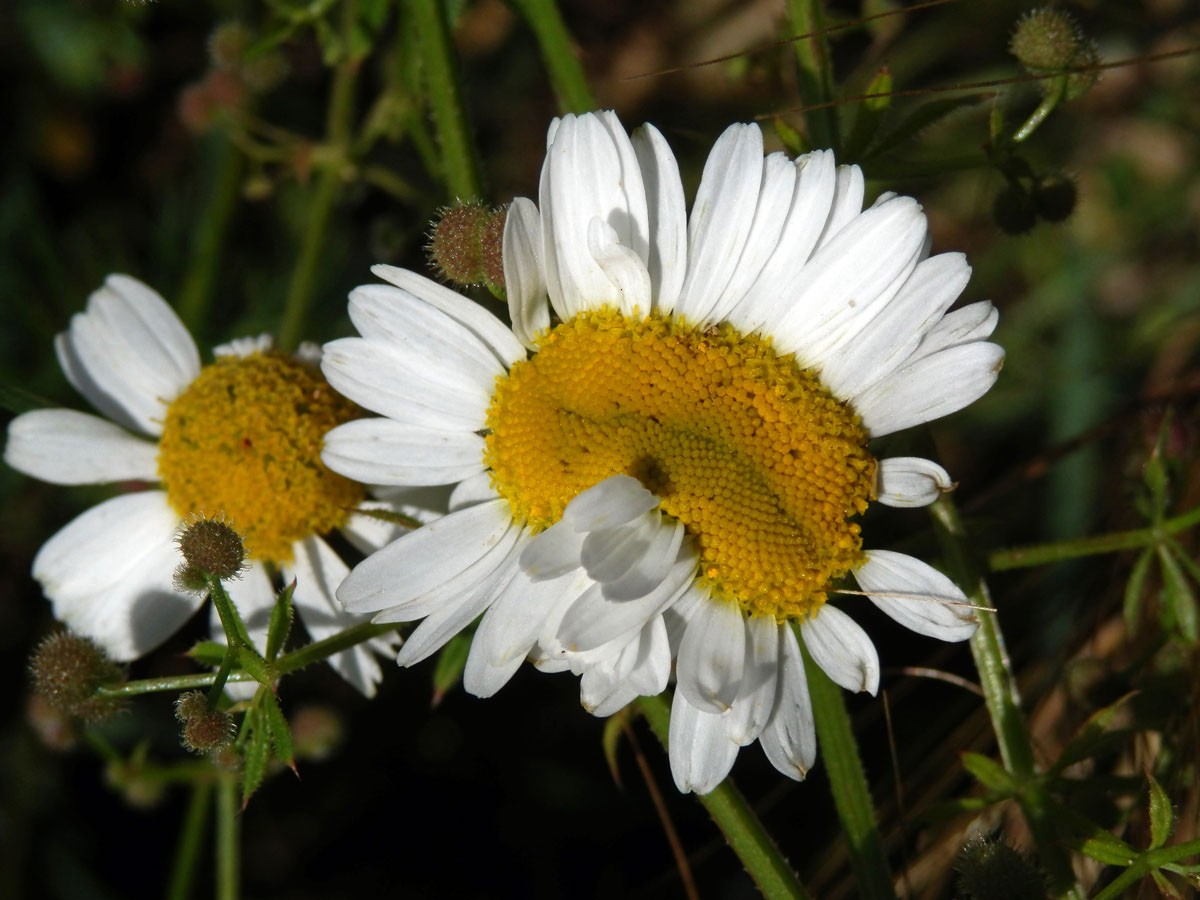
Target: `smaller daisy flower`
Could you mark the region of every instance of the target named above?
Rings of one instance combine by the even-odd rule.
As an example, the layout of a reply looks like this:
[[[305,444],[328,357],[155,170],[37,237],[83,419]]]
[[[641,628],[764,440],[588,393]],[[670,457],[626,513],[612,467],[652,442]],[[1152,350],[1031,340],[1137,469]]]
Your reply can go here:
[[[874,605],[911,630],[950,642],[966,639],[977,625],[961,590],[930,565],[901,553],[865,548],[856,518],[873,502],[922,507],[953,486],[945,470],[929,459],[872,457],[869,440],[947,415],[974,401],[994,384],[1004,352],[987,340],[997,320],[987,301],[949,312],[971,272],[961,254],[931,255],[925,218],[915,199],[886,194],[865,210],[863,174],[821,150],[794,160],[764,151],[757,125],[733,125],[715,142],[689,216],[675,158],[660,133],[648,124],[631,138],[611,111],[557,119],[550,127],[537,204],[520,197],[509,208],[502,250],[511,329],[463,297],[414,273],[379,265],[373,271],[392,285],[363,286],[350,294],[349,315],[362,336],[328,343],[322,365],[333,387],[383,418],[355,420],[329,432],[323,458],[332,470],[360,480],[389,484],[455,484],[450,514],[371,555],[347,577],[337,594],[349,611],[377,612],[376,621],[420,621],[399,654],[401,664],[420,662],[481,614],[464,672],[465,689],[484,697],[503,687],[526,657],[545,670],[580,674],[583,706],[600,716],[675,682],[668,753],[678,789],[709,792],[727,775],[741,747],[757,741],[780,773],[801,779],[815,760],[816,738],[800,644],[835,684],[875,693],[880,673],[876,647],[851,615],[830,601],[850,577]]]
[[[337,528],[365,553],[393,539],[403,529],[355,511],[395,507],[367,498],[362,485],[328,470],[318,458],[325,430],[358,417],[358,409],[329,388],[314,362],[271,352],[269,337],[240,339],[216,349],[216,362],[202,367],[196,346],[180,320],[158,293],[134,278],[112,274],[55,342],[58,358],[70,383],[107,418],[67,409],[41,409],[19,415],[9,424],[4,460],[16,470],[48,482],[66,485],[145,482],[147,488],[120,494],[81,514],[47,541],[34,559],[33,571],[60,620],[97,643],[117,661],[133,660],[159,645],[191,616],[203,598],[176,588],[172,580],[181,560],[176,541],[181,522],[196,517],[222,518],[245,537],[249,559],[244,571],[226,585],[254,640],[262,648],[276,594],[269,568],[277,568],[285,581],[297,580],[293,601],[312,639],[320,641],[363,619],[344,612],[334,594],[349,567],[321,536]],[[395,638],[379,638],[331,657],[330,665],[363,694],[372,696],[382,671],[374,654],[394,652]],[[213,611],[214,634],[223,634]]]

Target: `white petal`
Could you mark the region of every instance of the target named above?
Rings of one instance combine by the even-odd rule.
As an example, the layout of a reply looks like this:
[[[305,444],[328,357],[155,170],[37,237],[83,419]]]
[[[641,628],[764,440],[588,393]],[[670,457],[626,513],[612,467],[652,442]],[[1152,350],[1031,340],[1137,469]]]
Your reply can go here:
[[[963,307],[947,314],[925,336],[910,362],[926,357],[945,349],[985,339],[991,335],[998,321],[998,312],[989,301],[981,301]]]
[[[665,139],[654,126],[647,124],[636,130],[631,140],[641,168],[647,201],[650,242],[647,266],[656,310],[667,312],[673,309],[687,273],[687,218],[685,200],[677,162]]]
[[[745,615],[736,603],[714,599],[710,596],[707,602],[700,605],[693,614],[681,641],[677,662],[677,689],[693,707],[719,714],[727,710],[736,698],[744,671],[745,643]]]
[[[550,321],[541,253],[541,220],[536,205],[528,199],[521,197],[513,200],[508,209],[503,238],[503,260],[508,308],[515,336],[527,348],[534,348],[533,338],[540,332],[548,328]]]
[[[947,253],[920,261],[894,299],[853,339],[842,342],[822,363],[821,380],[836,396],[851,398],[871,384],[884,378],[905,362],[918,346],[922,339],[965,288],[972,271],[961,253]]]
[[[802,624],[801,632],[805,645],[813,659],[837,685],[852,691],[867,691],[873,695],[877,692],[880,673],[877,651],[866,632],[845,613],[825,603],[818,612]]]
[[[473,379],[452,366],[433,364],[376,340],[345,338],[325,344],[321,368],[330,386],[359,405],[405,424],[436,429],[476,431],[484,427],[494,383]]]
[[[616,232],[609,224],[595,217],[588,226],[588,251],[617,291],[617,308],[623,315],[632,316],[636,310],[649,311],[651,307],[651,287],[649,275],[644,262],[632,249],[620,243]]]
[[[269,352],[274,346],[274,337],[267,333],[262,333],[256,336],[249,336],[236,338],[226,343],[220,344],[212,348],[213,356],[217,358],[226,357],[244,358],[259,353]],[[319,365],[319,347],[318,352],[313,361]]]
[[[349,572],[349,568],[337,553],[320,537],[310,536],[294,543],[294,558],[292,564],[284,567],[285,579],[295,577],[296,584],[293,601],[306,630],[314,641],[323,640],[364,621],[363,617],[347,613],[336,598],[336,590]],[[398,643],[396,636],[379,636],[371,641],[363,643],[329,657],[326,661],[340,676],[365,696],[373,697],[382,674],[377,653],[390,654]]]
[[[744,248],[730,279],[708,315],[713,320],[725,319],[733,308],[743,302],[749,289],[776,250],[790,208],[797,176],[796,166],[783,153],[772,153],[762,162],[762,180],[754,216],[747,235]]]
[[[451,484],[484,471],[485,440],[474,432],[432,430],[405,425],[385,418],[355,419],[326,433],[321,459],[330,469],[359,482],[386,485],[426,485]]]
[[[44,544],[33,561],[33,574],[54,606],[55,616],[78,632],[97,641],[113,658],[123,662],[145,654],[174,633],[202,602],[198,596],[175,593],[172,584],[174,570],[182,561],[174,540],[179,520],[161,491],[146,491],[118,496],[89,509],[62,528]]]
[[[71,383],[100,411],[122,425],[152,435],[160,434],[166,406],[186,388],[200,371],[199,355],[190,336],[173,311],[156,292],[132,278],[113,275],[89,299],[85,313],[74,315],[69,329],[55,341],[61,364]]]
[[[774,767],[783,774],[796,780],[803,780],[816,760],[817,744],[815,728],[803,659],[794,632],[790,626],[782,626],[780,630],[779,674],[773,716],[760,737],[760,744]]]
[[[4,453],[4,462],[25,474],[51,483],[67,485],[95,484],[134,479],[157,481],[157,445],[135,436],[117,425],[90,414],[64,409],[39,409],[22,414],[10,421]]]
[[[485,614],[473,641],[482,648],[488,662],[494,666],[505,666],[514,659],[524,659],[544,629],[554,607],[565,598],[578,596],[590,582],[575,572],[553,580],[533,583],[525,575],[518,575]]]
[[[376,265],[371,268],[373,274],[407,291],[448,316],[484,343],[505,369],[526,356],[525,350],[510,330],[497,318],[478,304],[423,276],[405,269],[384,265]]]
[[[736,759],[739,746],[728,737],[721,716],[695,709],[677,689],[673,700],[669,727],[668,754],[673,778],[678,789],[684,793],[693,791],[699,794],[709,793],[728,775]]]
[[[656,536],[666,525],[662,516],[655,509],[624,525],[588,533],[580,549],[579,559],[588,575],[594,580],[602,583],[613,582],[621,578],[645,556]],[[633,596],[642,596],[643,592]]]
[[[695,324],[705,322],[733,276],[746,244],[757,206],[763,171],[763,148],[761,132],[756,124],[735,124],[728,127],[713,146],[705,165],[688,225],[688,273],[674,312]]]
[[[947,641],[960,641],[969,638],[977,628],[978,622],[963,592],[945,575],[923,562],[910,556],[886,550],[868,551],[867,560],[853,573],[862,590],[871,594],[870,599],[883,611],[904,626],[919,633]]]
[[[500,665],[493,664],[488,658],[481,646],[477,632],[471,644],[462,677],[464,689],[473,696],[484,698],[493,696],[509,681],[519,668],[524,659],[522,655],[515,656]]]
[[[878,383],[854,399],[854,406],[872,437],[878,437],[918,424],[935,420],[965,407],[988,391],[997,378],[1004,359],[1004,350],[996,344],[975,342],[952,347],[903,367],[883,382]]]
[[[369,612],[409,604],[431,591],[435,591],[485,558],[514,528],[507,502],[499,499],[454,512],[397,540],[360,563],[342,583],[336,595],[347,610],[353,612]],[[489,570],[480,574],[481,578],[489,574]]]
[[[495,489],[491,485],[491,477],[489,472],[482,472],[465,479],[455,486],[449,497],[447,511],[453,511],[497,499],[498,495]]]
[[[864,177],[860,168],[855,165],[843,165],[837,167],[835,192],[826,223],[817,245],[819,247],[828,243],[861,212],[865,188]]]
[[[626,475],[615,475],[607,478],[577,495],[566,507],[562,519],[578,532],[585,532],[614,527],[625,523],[658,506],[659,500],[636,479]]]
[[[835,190],[836,175],[832,151],[822,150],[807,154],[795,161],[797,176],[788,215],[772,254],[738,306],[731,311],[731,319],[746,333],[765,327],[768,332],[791,310],[798,287],[803,284],[803,270],[827,221]]]
[[[580,555],[585,536],[577,532],[561,520],[532,538],[524,548],[520,557],[520,566],[532,581],[538,582],[558,578],[564,575],[581,569]]]
[[[896,457],[881,460],[878,469],[878,501],[884,504],[895,507],[921,507],[930,504],[942,494],[952,491],[955,485],[942,467],[932,461],[915,457]]]
[[[740,746],[748,744],[758,737],[771,717],[775,701],[780,652],[780,631],[786,628],[778,625],[772,617],[755,616],[746,618],[746,646],[744,670],[738,693],[725,723],[728,735]]]
[[[603,583],[603,593],[606,598],[616,601],[632,600],[645,596],[661,583],[673,565],[685,539],[685,528],[681,522],[668,520],[659,515],[659,526],[643,556],[628,566],[622,575],[614,580],[601,579],[589,571],[590,576]],[[695,559],[695,551],[689,547],[682,555]]]

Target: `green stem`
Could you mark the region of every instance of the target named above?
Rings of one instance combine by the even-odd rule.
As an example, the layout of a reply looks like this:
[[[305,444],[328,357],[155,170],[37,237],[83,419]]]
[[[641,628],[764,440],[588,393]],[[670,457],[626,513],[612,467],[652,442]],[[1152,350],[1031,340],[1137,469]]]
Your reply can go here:
[[[731,779],[727,778],[711,792],[697,797],[722,832],[765,898],[772,900],[806,900],[808,896],[791,867],[782,855],[752,809]],[[670,704],[665,693],[654,697],[640,697],[637,702],[639,709],[664,747],[668,747]]]
[[[597,105],[586,79],[572,40],[554,0],[512,0],[534,33],[561,111],[565,113],[581,113],[596,109]]]
[[[1041,125],[1062,99],[1065,95],[1068,75],[1061,75],[1056,83],[1055,90],[1045,96],[1040,104],[1014,134],[1011,142],[1015,144],[1025,141]]]
[[[212,784],[206,781],[195,783],[192,788],[176,851],[166,900],[187,900],[190,896],[208,817],[209,805],[212,799]]]
[[[1200,505],[1190,511],[1164,521],[1158,528],[1152,527],[1108,534],[1094,537],[995,551],[988,556],[988,566],[991,571],[999,571],[1036,566],[1081,557],[1147,547],[1160,542],[1163,536],[1178,533],[1200,523]]]
[[[462,202],[482,199],[479,174],[472,149],[466,112],[458,76],[457,63],[446,17],[446,5],[438,0],[409,0],[408,7],[413,19],[425,65],[425,82],[441,148],[447,187],[451,195]]]
[[[212,299],[216,273],[220,269],[222,250],[238,197],[242,171],[242,156],[237,147],[224,133],[213,136],[212,153],[215,157],[215,171],[208,188],[207,201],[195,228],[190,255],[190,262],[176,301],[177,312],[193,334],[201,334],[209,331],[206,320]]]
[[[237,900],[240,892],[240,867],[237,775],[223,772],[217,786],[216,807],[216,878],[215,895],[218,900]]]
[[[836,809],[846,837],[852,868],[859,885],[860,896],[866,900],[896,900],[885,849],[876,822],[873,803],[841,688],[832,682],[804,650],[805,667],[822,759],[828,775]]]
[[[291,352],[299,343],[311,303],[318,263],[322,260],[326,232],[336,198],[343,181],[343,169],[346,164],[350,146],[355,81],[360,61],[346,53],[335,70],[327,117],[327,150],[330,158],[317,174],[315,190],[306,212],[305,225],[298,257],[292,273],[277,343],[281,352]],[[346,0],[342,5],[342,34],[344,45],[349,46],[356,13],[354,0]]]
[[[805,115],[811,147],[839,149],[839,129],[836,108],[831,104],[834,98],[834,84],[827,37],[821,35],[794,41],[793,45],[797,63],[797,75],[801,105],[820,107],[806,111]],[[825,26],[822,0],[788,0],[787,11],[793,34],[802,35],[821,31]]]
[[[1125,890],[1154,870],[1187,857],[1200,854],[1200,838],[1187,842],[1173,845],[1142,853],[1134,861],[1121,875],[1094,896],[1091,900],[1115,900],[1124,895]]]
[[[956,507],[948,495],[942,495],[930,508],[950,577],[963,588],[970,603],[976,608],[980,625],[970,640],[970,646],[1004,766],[1024,788],[1018,799],[1033,836],[1039,857],[1050,878],[1056,897],[1082,898],[1071,868],[1070,861],[1059,840],[1035,782],[1037,771],[1032,739],[996,612],[990,600],[988,589],[971,555],[966,532]]]

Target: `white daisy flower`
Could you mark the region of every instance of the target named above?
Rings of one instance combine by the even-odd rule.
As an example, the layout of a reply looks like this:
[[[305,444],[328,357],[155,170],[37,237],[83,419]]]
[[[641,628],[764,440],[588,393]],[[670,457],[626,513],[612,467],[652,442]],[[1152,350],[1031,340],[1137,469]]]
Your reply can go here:
[[[383,418],[355,420],[327,434],[323,458],[331,469],[363,481],[391,484],[456,484],[450,514],[397,540],[356,567],[337,592],[347,609],[389,622],[422,619],[398,655],[406,666],[427,657],[482,613],[464,675],[466,689],[482,697],[498,691],[528,655],[540,668],[580,673],[583,706],[602,716],[677,679],[670,729],[669,758],[678,789],[708,792],[728,774],[739,748],[757,739],[779,772],[800,779],[815,759],[815,733],[797,632],[817,665],[846,689],[877,691],[880,664],[870,638],[849,614],[827,602],[833,584],[849,574],[880,609],[913,630],[945,640],[963,640],[977,627],[962,591],[929,565],[899,552],[864,550],[855,517],[874,499],[892,506],[922,506],[953,486],[938,464],[917,458],[873,459],[867,440],[959,410],[989,390],[1003,361],[1002,349],[985,341],[997,319],[990,302],[946,313],[967,283],[970,269],[961,253],[930,256],[925,218],[915,200],[888,194],[864,211],[862,171],[816,151],[793,161],[778,152],[765,157],[757,125],[734,125],[714,145],[689,218],[675,159],[659,132],[647,124],[630,139],[612,112],[558,119],[551,125],[538,205],[521,197],[510,206],[503,247],[511,329],[465,298],[412,272],[379,265],[372,271],[395,286],[362,286],[350,294],[349,314],[362,336],[327,343],[322,367],[332,386]]]
[[[114,660],[133,660],[159,645],[191,616],[203,598],[174,589],[172,576],[182,560],[175,542],[181,522],[192,515],[222,516],[245,537],[251,564],[241,577],[226,587],[261,650],[276,596],[267,565],[277,567],[285,581],[297,580],[293,601],[312,639],[321,640],[363,620],[342,610],[334,592],[350,568],[321,536],[337,527],[365,553],[384,545],[404,530],[368,515],[350,513],[353,508],[395,508],[364,497],[364,487],[328,470],[318,458],[324,431],[359,414],[330,388],[313,363],[271,352],[269,337],[240,339],[218,349],[216,363],[202,367],[196,345],[179,319],[158,293],[134,278],[112,274],[55,342],[59,361],[69,381],[105,418],[69,409],[41,409],[19,415],[9,425],[4,460],[15,470],[63,486],[144,480],[159,486],[119,495],[81,514],[47,541],[34,559],[33,572],[61,621],[100,644]],[[371,696],[382,673],[375,653],[394,653],[396,639],[382,637],[331,657],[330,665],[363,694]],[[213,609],[214,635],[224,636]]]

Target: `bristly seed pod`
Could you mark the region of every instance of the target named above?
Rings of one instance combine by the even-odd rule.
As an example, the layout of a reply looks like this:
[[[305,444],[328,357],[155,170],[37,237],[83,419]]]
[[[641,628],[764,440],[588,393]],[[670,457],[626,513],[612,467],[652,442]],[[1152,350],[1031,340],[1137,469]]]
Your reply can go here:
[[[504,286],[502,243],[507,206],[496,209],[489,208],[480,203],[467,203],[443,208],[431,229],[427,249],[431,263],[446,280],[461,286],[485,284],[494,295],[503,296]]]
[[[34,692],[41,697],[53,708],[90,721],[98,721],[109,717],[120,709],[120,702],[112,698],[96,696],[99,687],[123,681],[124,674],[120,667],[106,657],[101,648],[88,638],[63,630],[44,639],[31,657],[30,668]]]
[[[208,753],[220,750],[228,746],[233,740],[235,728],[232,718],[226,712],[210,707],[206,697],[202,692],[195,691],[182,694],[176,702],[176,716],[183,724],[181,740],[186,749],[199,753]]]
[[[1066,12],[1058,8],[1046,7],[1029,12],[1018,22],[1010,43],[1010,49],[1030,75],[1051,76],[1068,70],[1097,65],[1098,55],[1094,42],[1087,39],[1073,18]],[[1067,77],[1063,99],[1070,100],[1080,97],[1093,87],[1100,77],[1096,70],[1071,72]],[[1059,79],[1048,77],[1039,83],[1044,94],[1058,90]]]
[[[185,522],[177,538],[177,544],[189,568],[225,581],[238,577],[244,569],[246,555],[243,539],[228,523],[221,519],[198,517],[191,521]],[[177,571],[176,577],[182,580],[186,574],[190,583],[194,578],[195,572],[189,573]]]

